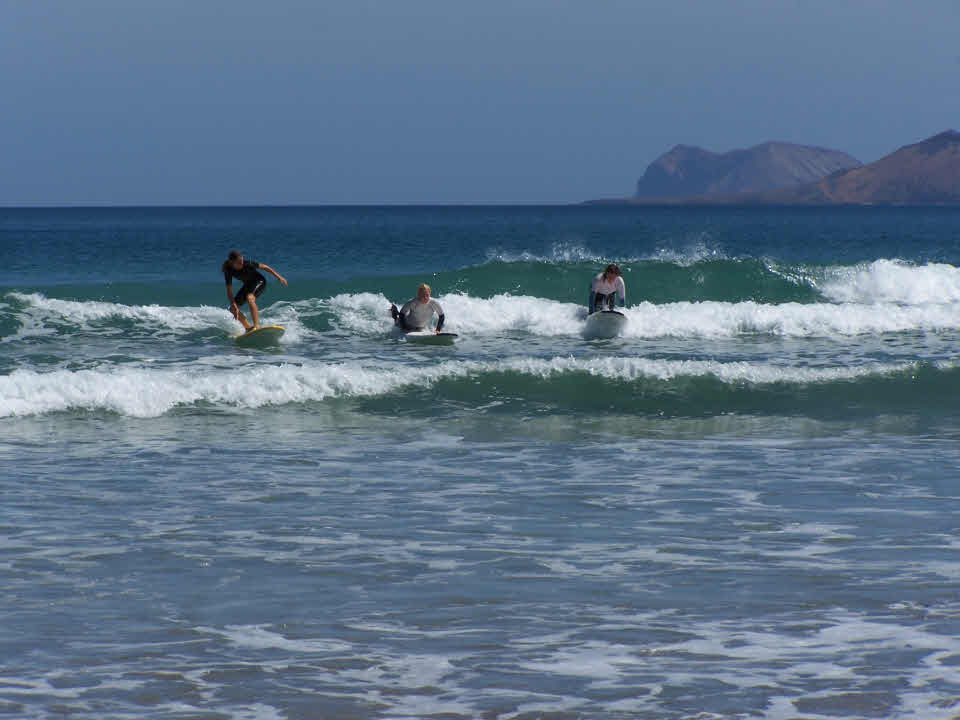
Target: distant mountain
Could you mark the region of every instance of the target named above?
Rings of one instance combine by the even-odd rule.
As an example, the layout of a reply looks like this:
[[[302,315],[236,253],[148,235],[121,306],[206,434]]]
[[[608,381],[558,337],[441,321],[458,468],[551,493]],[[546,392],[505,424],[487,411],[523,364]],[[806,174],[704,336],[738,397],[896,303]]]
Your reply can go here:
[[[915,144],[908,145],[873,163],[826,177],[815,183],[779,191],[725,198],[725,202],[740,203],[830,205],[842,204],[921,205],[960,204],[960,132],[948,130]]]
[[[694,146],[678,145],[649,165],[642,178],[638,181],[635,195],[637,199],[698,197],[708,195],[766,191],[812,183],[836,172],[860,167],[861,163],[848,154],[835,150],[778,142],[768,142],[748,149],[718,154]]]

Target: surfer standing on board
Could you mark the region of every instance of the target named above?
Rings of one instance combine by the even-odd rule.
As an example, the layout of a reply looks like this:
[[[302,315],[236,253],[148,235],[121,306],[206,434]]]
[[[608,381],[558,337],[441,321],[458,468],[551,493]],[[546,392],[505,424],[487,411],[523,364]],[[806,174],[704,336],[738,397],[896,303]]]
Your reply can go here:
[[[615,295],[619,295],[622,306],[626,306],[625,285],[619,267],[615,264],[609,264],[604,271],[593,278],[591,285],[590,296],[588,305],[590,314],[603,310],[606,304],[611,311],[615,306]]]
[[[232,250],[223,264],[222,269],[225,279],[227,296],[230,301],[230,310],[233,315],[244,327],[248,332],[259,328],[259,311],[256,300],[266,288],[267,282],[263,274],[258,271],[263,269],[276,277],[283,286],[287,286],[287,280],[268,265],[244,258],[242,253],[236,250]],[[249,304],[253,321],[252,326],[238,307],[246,302]],[[243,282],[242,288],[234,296],[232,288],[232,280],[235,276]]]
[[[424,283],[418,287],[417,296],[406,303],[398,310],[396,304],[391,304],[390,311],[396,325],[405,332],[421,330],[427,327],[435,311],[438,316],[438,322],[434,332],[439,333],[443,326],[445,318],[442,308],[436,300],[431,299],[431,287]]]

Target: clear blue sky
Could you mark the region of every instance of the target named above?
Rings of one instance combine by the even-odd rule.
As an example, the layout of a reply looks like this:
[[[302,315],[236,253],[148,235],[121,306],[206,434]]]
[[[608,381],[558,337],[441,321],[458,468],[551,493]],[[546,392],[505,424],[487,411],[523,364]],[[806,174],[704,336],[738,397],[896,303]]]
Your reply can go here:
[[[724,151],[773,139],[842,149],[866,162],[960,123],[960,0],[596,0],[306,0],[0,0],[0,205],[47,204],[575,202],[596,197],[629,195],[646,165],[678,142]]]

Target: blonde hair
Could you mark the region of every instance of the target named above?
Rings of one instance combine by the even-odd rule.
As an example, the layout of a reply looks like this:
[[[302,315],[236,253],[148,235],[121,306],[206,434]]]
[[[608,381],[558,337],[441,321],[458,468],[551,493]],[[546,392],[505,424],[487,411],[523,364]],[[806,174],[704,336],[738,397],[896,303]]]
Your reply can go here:
[[[417,292],[419,296],[422,292],[431,293],[431,288],[427,283],[422,283],[418,288]]]

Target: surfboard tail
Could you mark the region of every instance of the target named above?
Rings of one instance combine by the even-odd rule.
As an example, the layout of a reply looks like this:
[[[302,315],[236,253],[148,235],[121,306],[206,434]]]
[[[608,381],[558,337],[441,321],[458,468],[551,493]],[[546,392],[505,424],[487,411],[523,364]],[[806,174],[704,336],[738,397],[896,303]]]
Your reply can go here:
[[[245,347],[259,347],[272,345],[278,343],[285,331],[284,326],[272,325],[249,330],[242,334],[235,337],[235,342],[239,345]]]

